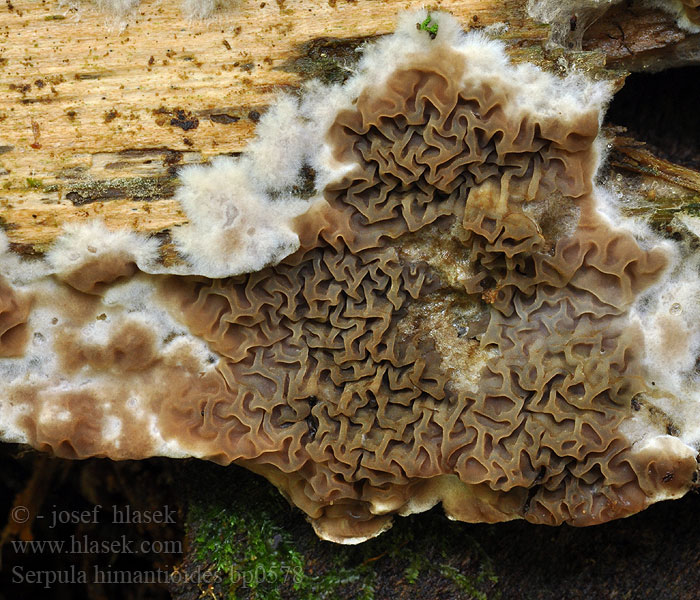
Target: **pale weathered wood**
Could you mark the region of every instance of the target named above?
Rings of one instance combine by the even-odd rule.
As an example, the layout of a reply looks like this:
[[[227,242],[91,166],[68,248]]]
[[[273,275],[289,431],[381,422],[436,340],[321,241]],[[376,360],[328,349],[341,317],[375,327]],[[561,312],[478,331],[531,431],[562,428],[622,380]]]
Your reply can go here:
[[[87,3],[62,7],[57,0],[13,0],[0,8],[0,219],[16,249],[28,252],[44,250],[65,222],[100,216],[108,223],[156,233],[185,220],[172,198],[176,169],[183,164],[201,162],[210,156],[241,151],[253,132],[258,116],[280,90],[295,89],[309,76],[340,78],[363,40],[392,31],[399,11],[423,6],[422,0],[387,2],[376,0],[312,0],[242,1],[238,9],[222,13],[208,21],[186,21],[176,0],[143,0],[138,12],[119,23]],[[526,0],[443,0],[434,6],[454,13],[466,27],[485,27],[504,22],[499,36],[507,42],[514,60],[531,60],[552,69],[566,69],[573,64],[611,78],[617,74],[603,71],[606,57],[593,45],[588,53],[545,49],[548,29],[529,20],[525,10]]]

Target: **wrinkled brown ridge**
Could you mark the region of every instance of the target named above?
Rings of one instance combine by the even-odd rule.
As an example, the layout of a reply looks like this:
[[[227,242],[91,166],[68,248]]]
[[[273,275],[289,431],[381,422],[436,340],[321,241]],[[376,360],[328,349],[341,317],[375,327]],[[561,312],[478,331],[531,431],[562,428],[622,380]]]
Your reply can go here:
[[[634,452],[618,426],[631,414],[632,398],[647,388],[640,360],[642,333],[628,322],[627,312],[637,295],[658,279],[667,262],[661,250],[642,250],[630,234],[612,229],[595,211],[591,184],[597,160],[592,145],[598,131],[598,112],[593,110],[570,119],[540,118],[513,107],[507,82],[468,74],[463,57],[443,49],[393,74],[384,86],[366,88],[353,107],[338,114],[328,136],[337,160],[356,162],[357,168],[325,189],[326,207],[299,221],[302,248],[277,266],[225,280],[168,277],[160,293],[175,315],[221,357],[215,376],[199,378],[193,371],[162,370],[166,392],[148,402],[159,417],[160,434],[197,454],[225,464],[235,461],[265,475],[312,518],[319,532],[336,541],[369,537],[387,527],[391,513],[418,510],[441,500],[450,515],[466,521],[497,521],[520,517],[536,523],[587,525],[630,514],[644,508],[658,492],[687,487],[696,465]],[[119,365],[134,375],[154,361],[152,342],[126,330],[117,355],[105,355],[88,348],[71,348],[69,371],[85,360]],[[81,273],[76,288],[92,294],[130,268],[116,261],[107,278]],[[94,452],[90,443],[71,438],[69,455],[82,457]],[[33,443],[62,453],[61,442],[34,432]],[[438,256],[435,239],[452,250]]]

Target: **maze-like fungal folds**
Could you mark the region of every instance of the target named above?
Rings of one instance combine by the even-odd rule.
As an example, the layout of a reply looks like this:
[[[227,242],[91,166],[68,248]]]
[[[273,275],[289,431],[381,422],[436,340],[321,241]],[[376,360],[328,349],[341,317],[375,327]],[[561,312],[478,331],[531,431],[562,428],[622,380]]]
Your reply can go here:
[[[171,272],[153,265],[152,239],[142,248],[122,232],[101,232],[99,245],[72,230],[56,246],[53,274],[21,279],[22,264],[5,256],[0,291],[0,437],[72,458],[186,456],[242,465],[268,478],[308,516],[320,537],[349,544],[375,536],[390,526],[393,515],[423,511],[440,502],[449,516],[467,522],[494,522],[522,518],[534,523],[590,525],[635,513],[656,500],[679,497],[696,484],[698,434],[691,422],[697,401],[694,370],[700,336],[691,318],[700,288],[692,276],[672,305],[683,302],[687,317],[669,317],[665,296],[657,292],[677,270],[678,252],[666,243],[638,240],[631,231],[612,224],[600,209],[607,196],[592,184],[599,161],[597,135],[608,87],[574,74],[563,80],[529,65],[511,66],[500,45],[474,33],[465,35],[449,15],[432,14],[438,35],[422,29],[427,13],[405,15],[397,32],[367,49],[356,75],[341,87],[312,86],[303,100],[291,101],[261,124],[272,136],[274,120],[294,106],[300,139],[276,158],[277,139],[257,139],[253,158],[216,162],[218,221],[229,215],[215,235],[250,236],[267,223],[259,271],[242,272],[233,243],[228,276],[207,277],[208,259]],[[285,159],[316,173],[316,192],[310,200],[296,198],[282,164]],[[208,202],[195,187],[208,167],[196,167],[186,175],[180,197],[189,212]],[[651,381],[661,356],[672,356],[665,380]],[[225,186],[227,168],[232,182],[248,176],[248,184]],[[206,214],[188,216],[206,232]],[[282,222],[269,226],[277,202]],[[255,188],[258,200],[236,196]],[[263,175],[275,168],[276,188]],[[285,214],[285,201],[304,204]],[[245,263],[255,245],[245,242]],[[235,232],[239,215],[247,230]],[[273,244],[276,226],[283,242]]]

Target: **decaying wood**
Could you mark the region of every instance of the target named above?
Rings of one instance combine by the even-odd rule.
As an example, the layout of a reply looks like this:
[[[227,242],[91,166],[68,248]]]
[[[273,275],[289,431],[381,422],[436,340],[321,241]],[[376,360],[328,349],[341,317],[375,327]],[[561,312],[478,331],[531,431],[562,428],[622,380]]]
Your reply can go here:
[[[651,177],[659,178],[692,192],[700,193],[700,172],[670,162],[654,155],[645,148],[643,143],[628,137],[619,136],[614,139],[613,146],[616,152],[611,161],[611,165],[617,169],[629,171]]]
[[[60,5],[58,0],[12,0],[0,9],[0,220],[16,250],[28,253],[43,251],[65,223],[100,216],[110,227],[124,226],[148,232],[160,232],[185,220],[172,196],[178,168],[216,155],[240,152],[254,131],[256,121],[277,92],[297,89],[308,77],[337,82],[346,77],[364,40],[392,31],[398,11],[421,7],[424,1],[382,2],[375,0],[312,0],[242,1],[239,8],[205,21],[187,21],[174,0],[143,0],[138,12],[119,23],[85,3]],[[622,83],[626,66],[646,53],[672,56],[678,44],[688,43],[688,37],[657,11],[620,11],[615,14],[615,27],[624,33],[624,43],[613,40],[602,19],[584,43],[586,52],[547,48],[548,28],[527,18],[526,0],[443,0],[434,7],[453,12],[467,28],[483,28],[502,24],[492,31],[506,42],[514,61],[528,60],[562,73],[573,67]],[[614,69],[606,69],[606,60],[614,64]]]
[[[608,65],[612,67],[617,66],[633,71],[642,71],[657,70],[691,64],[700,60],[700,34],[691,34],[678,28],[672,16],[666,12],[650,9],[641,9],[623,2],[613,7],[587,30],[582,46],[584,50],[598,50],[605,53]]]
[[[623,213],[632,216],[643,216],[657,227],[672,234],[673,228],[669,226],[674,217],[680,213],[695,216],[700,215],[700,172],[671,162],[656,156],[646,148],[644,144],[619,132],[614,137],[614,128],[609,128],[604,132],[611,140],[610,154],[606,163],[607,171],[605,175],[612,188],[623,200],[620,207]]]

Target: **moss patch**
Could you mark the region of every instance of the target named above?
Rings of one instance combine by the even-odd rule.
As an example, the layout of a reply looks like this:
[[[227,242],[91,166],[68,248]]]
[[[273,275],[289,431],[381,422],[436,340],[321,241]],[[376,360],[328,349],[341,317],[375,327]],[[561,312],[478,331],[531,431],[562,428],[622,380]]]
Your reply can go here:
[[[397,517],[393,529],[378,538],[356,546],[341,546],[319,540],[300,512],[290,506],[271,485],[261,478],[236,467],[223,468],[208,464],[197,463],[187,467],[189,487],[188,538],[189,551],[180,569],[183,577],[170,588],[176,600],[191,597],[194,586],[212,591],[217,598],[266,600],[355,598],[369,600],[376,598],[444,598],[465,597],[483,600],[499,597],[494,591],[497,579],[490,559],[469,532],[470,525],[448,522],[441,510],[406,518]]]
[[[358,51],[359,48],[374,37],[342,38],[323,37],[314,39],[300,45],[298,49],[299,57],[286,61],[276,68],[283,71],[295,73],[299,75],[303,81],[314,79],[318,79],[326,84],[339,83],[344,83],[351,74],[350,68],[356,64],[361,55]]]

